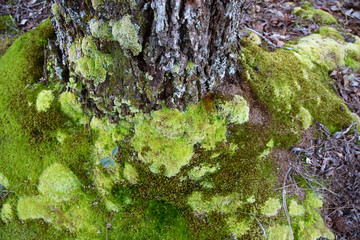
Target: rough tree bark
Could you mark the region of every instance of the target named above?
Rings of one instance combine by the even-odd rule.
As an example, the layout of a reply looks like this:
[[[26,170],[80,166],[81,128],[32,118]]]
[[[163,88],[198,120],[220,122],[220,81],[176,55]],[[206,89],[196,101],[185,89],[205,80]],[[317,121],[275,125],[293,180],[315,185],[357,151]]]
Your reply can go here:
[[[240,68],[237,62],[239,57],[238,32],[245,0],[128,0],[118,1],[100,0],[84,1],[54,0],[53,11],[55,17],[53,21],[57,31],[57,41],[62,53],[62,62],[68,70],[62,74],[70,78],[69,86],[80,96],[87,99],[92,108],[99,112],[112,115],[116,117],[117,113],[125,115],[140,109],[147,111],[160,108],[164,103],[171,107],[176,107],[181,110],[190,102],[196,102],[203,98],[209,93],[216,93],[223,84],[234,81],[238,78]]]

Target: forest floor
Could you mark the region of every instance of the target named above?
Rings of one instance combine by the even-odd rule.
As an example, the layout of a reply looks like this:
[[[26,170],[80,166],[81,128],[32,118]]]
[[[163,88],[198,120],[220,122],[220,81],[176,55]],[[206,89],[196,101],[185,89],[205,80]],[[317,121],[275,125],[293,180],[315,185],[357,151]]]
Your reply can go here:
[[[338,239],[360,239],[360,210],[359,206],[360,200],[360,148],[358,144],[360,134],[351,126],[342,132],[332,134],[322,124],[318,124],[303,134],[302,142],[291,150],[297,156],[286,167],[292,166],[295,170],[295,174],[304,177],[312,189],[322,193],[325,199],[325,206],[322,213],[328,227],[334,231]],[[304,1],[290,1],[295,3],[289,6],[289,1],[266,0],[259,3],[250,5],[243,20],[243,25],[247,28],[253,30],[268,40],[269,48],[283,47],[286,41],[292,41],[320,30],[321,25],[313,19],[295,15],[293,11],[295,7],[301,6]],[[329,13],[336,18],[339,24],[337,28],[343,32],[360,36],[360,2],[353,1],[315,0],[311,6]],[[360,117],[360,72],[355,72],[350,68],[339,68],[329,74],[333,80],[332,84],[339,97],[343,99],[345,104]],[[294,179],[287,178],[287,185],[292,186],[287,190],[298,195],[299,190]],[[292,156],[288,153],[281,153],[287,158]],[[285,176],[286,168],[282,172]],[[273,154],[282,155],[275,152]],[[316,180],[312,177],[316,175]]]
[[[286,154],[286,156],[293,156],[292,164],[286,165],[294,168],[294,174],[302,175],[308,182],[310,187],[314,187],[323,194],[326,201],[322,214],[327,224],[337,235],[337,239],[360,239],[360,147],[358,143],[360,139],[360,134],[351,126],[343,131],[332,134],[322,125],[318,123],[304,134],[302,142]],[[297,0],[293,1],[279,0],[266,0],[250,4],[243,19],[242,26],[252,30],[262,36],[272,49],[283,47],[286,41],[293,41],[300,37],[306,36],[319,30],[321,26],[315,19],[295,15],[293,9],[300,6],[305,2]],[[0,17],[10,16],[5,27],[0,26],[0,56],[9,47],[15,38],[25,32],[34,28],[49,16],[51,5],[49,1],[32,0],[24,1],[9,0],[11,1],[0,0]],[[360,5],[357,1],[315,0],[311,7],[328,12],[336,18],[339,24],[337,28],[345,33],[350,33],[360,37]],[[334,89],[347,106],[355,113],[360,116],[360,73],[348,68],[337,68],[331,74]],[[287,180],[287,185],[296,186],[296,182],[290,176]],[[287,189],[289,191],[300,191],[295,187]],[[2,28],[6,27],[7,31],[2,32]],[[317,181],[312,177],[317,176]]]

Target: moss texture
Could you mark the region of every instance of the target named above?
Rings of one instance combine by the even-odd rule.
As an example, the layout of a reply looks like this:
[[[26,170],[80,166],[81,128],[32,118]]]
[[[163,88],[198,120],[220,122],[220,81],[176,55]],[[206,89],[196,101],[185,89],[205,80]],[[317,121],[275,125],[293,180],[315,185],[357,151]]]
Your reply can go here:
[[[135,26],[131,21],[131,15],[127,15],[117,22],[111,22],[113,38],[120,43],[121,47],[127,50],[131,50],[131,51],[135,56],[139,54],[142,50],[142,47],[138,41],[138,32]]]
[[[301,7],[297,7],[293,9],[294,14],[295,14],[304,18],[310,19],[314,21],[319,24],[337,24],[337,20],[331,14],[319,9],[315,9],[310,7],[311,6],[311,2],[310,4],[305,4]]]
[[[14,218],[14,213],[12,207],[10,203],[7,203],[3,204],[3,205],[1,209],[1,219],[4,223],[8,224],[7,223],[11,222]]]
[[[0,124],[5,127],[0,128],[0,184],[10,189],[16,187],[16,191],[1,203],[0,239],[106,239],[106,233],[109,239],[263,239],[263,233],[257,221],[262,223],[270,239],[288,239],[290,232],[278,193],[273,192],[277,178],[270,152],[275,148],[286,148],[298,141],[302,130],[306,129],[316,120],[335,130],[349,124],[354,118],[329,85],[328,72],[338,65],[350,64],[357,67],[360,43],[345,43],[337,31],[329,27],[320,28],[320,32],[299,40],[297,44],[291,44],[295,51],[278,50],[271,52],[250,40],[244,39],[241,59],[243,67],[242,81],[249,83],[254,96],[213,96],[197,104],[188,105],[183,112],[162,105],[162,109],[146,114],[132,107],[130,115],[113,124],[107,119],[86,111],[77,99],[82,88],[74,78],[82,78],[84,83],[99,86],[111,78],[113,71],[123,71],[126,76],[127,57],[110,56],[100,50],[99,40],[118,41],[122,49],[136,55],[141,51],[136,27],[128,15],[117,22],[91,20],[88,24],[92,35],[76,39],[69,52],[71,91],[66,91],[64,83],[44,85],[38,82],[43,70],[43,46],[52,35],[51,22],[47,21],[18,39],[0,59]],[[333,239],[333,235],[326,227],[319,213],[322,206],[322,197],[308,191],[303,201],[293,197],[286,200],[292,221],[294,239],[315,239],[321,236]],[[115,146],[119,147],[114,167],[103,168],[99,160],[107,157]],[[266,117],[266,124],[254,121],[251,111],[254,100]],[[114,104],[119,109],[129,101],[116,97]],[[101,98],[92,94],[92,99],[100,108]],[[93,8],[102,8],[102,1],[92,1]],[[186,71],[193,72],[194,64],[189,62]],[[59,9],[54,5],[52,10],[60,16]],[[109,81],[109,90],[116,83]],[[151,91],[144,85],[144,91]]]
[[[194,153],[194,145],[199,144],[204,148],[210,150],[215,148],[217,142],[225,141],[226,121],[225,117],[227,117],[229,122],[238,123],[243,123],[248,120],[249,107],[243,97],[237,96],[233,100],[220,105],[221,110],[212,112],[202,104],[189,106],[182,114],[176,109],[163,108],[162,110],[152,112],[150,116],[146,116],[135,125],[135,134],[132,142],[134,147],[139,153],[139,157],[144,163],[149,164],[152,172],[156,173],[160,173],[161,166],[165,166],[165,176],[170,177],[175,176],[183,166],[188,165]]]
[[[51,90],[42,90],[38,95],[36,102],[36,109],[40,112],[44,111],[45,112],[50,108],[52,103],[54,99],[54,96]]]

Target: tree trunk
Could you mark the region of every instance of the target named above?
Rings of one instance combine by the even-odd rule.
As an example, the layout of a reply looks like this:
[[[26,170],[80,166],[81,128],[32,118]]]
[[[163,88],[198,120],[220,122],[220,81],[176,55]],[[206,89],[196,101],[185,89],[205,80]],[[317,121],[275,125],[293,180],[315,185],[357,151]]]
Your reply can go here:
[[[62,62],[69,71],[65,71],[63,75],[68,75],[70,80],[68,85],[75,92],[89,103],[96,112],[114,116],[121,115],[126,115],[139,109],[147,111],[160,108],[164,102],[167,106],[182,109],[190,102],[197,102],[210,93],[216,93],[224,83],[235,81],[240,71],[237,61],[239,57],[238,31],[245,0],[153,0],[149,1],[139,0],[115,1],[100,0],[84,1],[55,0],[52,8],[54,15],[54,22],[57,32],[57,40],[63,56]]]

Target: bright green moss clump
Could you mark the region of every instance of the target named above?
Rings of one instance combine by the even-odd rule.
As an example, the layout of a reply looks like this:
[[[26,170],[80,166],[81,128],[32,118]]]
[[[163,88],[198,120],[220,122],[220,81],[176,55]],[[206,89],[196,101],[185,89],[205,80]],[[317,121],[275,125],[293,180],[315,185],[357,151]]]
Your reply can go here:
[[[62,165],[58,163],[54,163],[54,164],[46,169],[43,173],[40,178],[38,189],[40,193],[49,197],[50,197],[56,201],[60,201],[69,200],[77,190],[79,190],[80,185],[79,182],[74,174]]]
[[[46,198],[30,197],[21,197],[18,202],[17,210],[18,212],[19,219],[23,220],[32,219],[37,219],[42,218],[48,221],[50,220],[49,215],[51,214],[50,207],[47,206],[49,202]]]
[[[38,95],[36,102],[36,107],[37,111],[42,112],[42,111],[46,111],[50,108],[52,103],[54,99],[54,96],[51,90],[42,90]]]
[[[310,6],[304,4],[301,8],[299,7],[294,8],[293,12],[297,15],[305,18],[309,18],[313,20],[317,23],[322,24],[337,24],[337,20],[330,14],[322,10],[318,9],[311,8]]]
[[[211,198],[212,199],[206,200],[203,198],[203,194],[200,192],[193,192],[188,199],[187,204],[192,207],[191,208],[199,213],[208,213],[214,211],[226,213],[235,213],[238,208],[242,206],[243,202],[239,200],[240,196],[236,193],[229,195],[226,196],[216,195]]]
[[[298,44],[291,46],[298,51],[291,51],[280,49],[274,52],[269,52],[257,46],[250,43],[244,47],[243,54],[244,65],[245,66],[244,76],[250,83],[257,96],[268,108],[276,120],[277,125],[281,122],[287,125],[287,127],[295,136],[300,134],[300,128],[305,129],[309,127],[313,120],[321,123],[329,127],[334,126],[340,128],[349,124],[353,119],[350,112],[328,83],[331,82],[328,72],[336,68],[337,64],[341,66],[345,64],[345,59],[348,53],[360,50],[359,45],[339,42],[331,38],[324,38],[319,34],[313,34],[299,40]],[[341,110],[340,105],[344,107],[344,111]],[[299,127],[298,121],[302,123]]]
[[[226,127],[224,119],[219,119],[215,116],[206,112],[204,106],[200,105],[198,106],[190,106],[184,113],[180,113],[177,109],[172,109],[164,108],[161,110],[152,112],[151,117],[142,119],[135,127],[135,135],[132,141],[135,149],[139,152],[139,156],[142,161],[150,165],[151,172],[160,173],[160,167],[165,166],[165,175],[169,177],[175,176],[180,170],[184,166],[188,164],[193,155],[193,144],[200,143],[204,148],[211,149],[215,147],[216,142],[225,140],[225,133]]]
[[[71,63],[74,70],[74,74],[82,76],[89,80],[93,81],[95,86],[97,86],[105,81],[107,76],[112,74],[111,68],[113,63],[113,59],[110,55],[97,50],[97,45],[96,45],[92,36],[87,36],[81,39],[77,39],[75,44],[71,45],[69,49],[69,59]]]
[[[87,120],[86,116],[83,111],[81,105],[76,99],[76,95],[70,92],[65,92],[60,95],[59,99],[60,105],[61,110],[68,116],[72,118],[75,122],[82,124],[87,122]]]
[[[1,209],[1,219],[4,223],[8,223],[13,220],[14,216],[14,215],[11,204],[9,203],[4,203]]]
[[[139,153],[139,157],[144,163],[149,164],[152,172],[156,173],[160,173],[162,165],[165,169],[165,175],[169,177],[175,176],[183,166],[188,165],[193,155],[193,149],[195,144],[200,144],[205,150],[211,150],[215,148],[217,143],[226,140],[225,136],[227,123],[235,123],[240,124],[248,121],[249,107],[243,97],[239,96],[235,96],[232,100],[216,103],[217,107],[213,106],[208,106],[204,103],[200,103],[196,105],[189,105],[185,111],[181,113],[176,109],[169,109],[165,107],[160,110],[152,112],[150,116],[146,116],[140,117],[135,126],[135,135],[132,140],[133,145],[135,149]]]
[[[296,54],[300,61],[307,65],[310,69],[314,69],[318,66],[324,67],[323,68],[328,71],[331,71],[338,66],[344,66],[348,64],[357,72],[360,68],[360,60],[358,56],[360,55],[360,45],[353,43],[349,43],[345,42],[336,29],[326,26],[321,28],[319,34],[313,34],[306,37],[300,39],[297,44],[293,46],[297,51],[298,54]]]
[[[1,185],[7,188],[8,186],[9,188],[9,182],[7,178],[3,175],[2,174],[0,171],[0,185]]]
[[[125,163],[124,171],[123,174],[125,178],[126,179],[132,184],[136,184],[138,182],[138,178],[139,178],[137,170],[129,163]]]
[[[277,215],[280,209],[281,209],[281,205],[279,199],[275,198],[269,198],[261,208],[261,213],[269,217]]]
[[[291,200],[289,207],[289,215],[293,217],[296,216],[300,216],[304,215],[305,211],[304,207],[298,204],[297,201],[293,200]]]
[[[285,240],[289,239],[290,231],[289,226],[277,224],[269,228],[269,239],[272,240]]]
[[[249,117],[249,107],[246,101],[242,96],[236,95],[235,95],[233,100],[232,101],[228,101],[223,104],[220,106],[224,114],[228,118],[228,122],[232,123],[241,124],[248,121]]]
[[[40,194],[35,196],[28,196],[19,198],[17,209],[19,218],[22,220],[43,218],[46,222],[51,223],[58,229],[68,229],[77,232],[78,236],[87,238],[95,235],[98,229],[98,224],[102,221],[94,210],[90,208],[89,197],[81,191],[79,182],[71,171],[59,163],[55,163],[45,170],[40,178],[38,187]]]
[[[125,15],[120,21],[116,22],[111,22],[110,24],[112,27],[112,34],[114,39],[120,43],[121,47],[125,48],[123,49],[131,50],[132,52],[135,56],[139,54],[142,50],[142,46],[139,44],[138,39],[138,34],[137,30],[135,26],[131,21],[131,16],[129,15]]]
[[[111,28],[110,27],[108,22],[100,21],[93,19],[89,22],[89,25],[90,31],[93,37],[98,38],[104,40],[111,40],[112,38]]]
[[[208,164],[201,164],[201,166],[196,166],[188,172],[188,177],[193,180],[200,180],[204,175],[213,173],[217,171],[219,167],[219,165],[215,166],[211,166]]]

